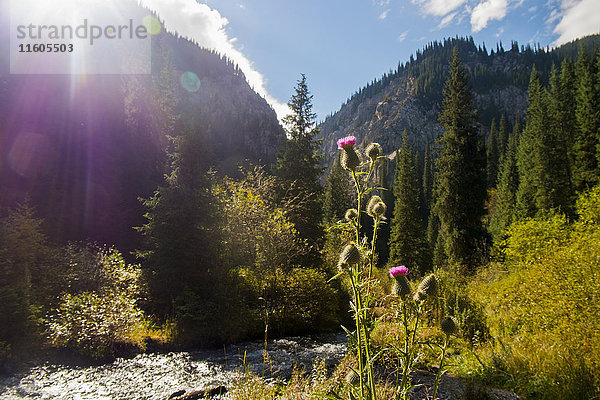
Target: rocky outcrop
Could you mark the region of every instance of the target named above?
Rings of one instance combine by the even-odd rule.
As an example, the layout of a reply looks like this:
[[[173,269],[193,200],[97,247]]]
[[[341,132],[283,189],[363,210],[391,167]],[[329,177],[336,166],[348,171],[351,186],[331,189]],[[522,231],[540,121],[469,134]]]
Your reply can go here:
[[[406,74],[393,80],[377,94],[365,100],[352,99],[337,112],[322,122],[320,136],[323,140],[322,148],[328,163],[337,150],[336,139],[349,135],[355,135],[360,148],[372,142],[379,142],[387,154],[392,153],[401,146],[402,132],[406,129],[411,143],[418,149],[423,149],[427,142],[432,142],[443,134],[443,128],[438,124],[439,105],[425,103],[415,94],[414,80]],[[474,93],[474,105],[479,110],[497,110],[498,118],[501,113],[511,116],[522,113],[526,109],[527,103],[526,90],[513,85],[483,93]]]

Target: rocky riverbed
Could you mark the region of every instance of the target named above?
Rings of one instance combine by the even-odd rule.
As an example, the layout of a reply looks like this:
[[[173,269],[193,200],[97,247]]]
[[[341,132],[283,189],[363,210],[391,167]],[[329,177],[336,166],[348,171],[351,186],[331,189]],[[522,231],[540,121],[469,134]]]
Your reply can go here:
[[[227,346],[220,349],[179,352],[140,354],[131,358],[118,358],[114,362],[100,365],[77,365],[45,360],[31,361],[19,372],[0,378],[0,399],[29,399],[102,400],[129,399],[164,400],[174,393],[180,391],[187,393],[228,385],[248,369],[261,376],[285,378],[291,374],[294,364],[303,365],[309,370],[316,359],[324,359],[329,366],[335,365],[345,354],[347,341],[345,333],[313,336],[284,338],[268,342],[268,360],[263,362],[264,342],[259,341]],[[226,395],[213,397],[226,399]]]

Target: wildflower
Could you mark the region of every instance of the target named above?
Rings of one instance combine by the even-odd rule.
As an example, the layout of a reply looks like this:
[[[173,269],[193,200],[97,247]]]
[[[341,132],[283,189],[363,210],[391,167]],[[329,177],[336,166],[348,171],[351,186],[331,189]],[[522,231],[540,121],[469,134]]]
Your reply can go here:
[[[348,170],[353,171],[361,164],[360,156],[359,155],[354,147],[356,143],[356,138],[353,136],[347,136],[342,138],[337,141],[338,149],[344,150],[343,151],[341,159],[341,163],[342,167]]]
[[[338,149],[342,149],[345,150],[354,146],[356,142],[356,137],[352,136],[347,136],[342,138],[337,141]]]
[[[371,143],[366,149],[366,151],[365,151],[367,155],[373,162],[382,154],[382,150],[381,146],[377,143]]]
[[[394,283],[392,287],[392,294],[398,295],[402,297],[408,296],[411,292],[411,287],[406,276],[408,273],[408,268],[404,266],[397,266],[389,269],[390,275],[395,279]]]
[[[405,266],[397,266],[389,269],[389,272],[392,277],[396,278],[397,275],[404,275],[404,276],[408,275],[408,268]]]
[[[373,206],[372,210],[373,214],[377,217],[383,217],[387,208],[384,202],[379,202]]]

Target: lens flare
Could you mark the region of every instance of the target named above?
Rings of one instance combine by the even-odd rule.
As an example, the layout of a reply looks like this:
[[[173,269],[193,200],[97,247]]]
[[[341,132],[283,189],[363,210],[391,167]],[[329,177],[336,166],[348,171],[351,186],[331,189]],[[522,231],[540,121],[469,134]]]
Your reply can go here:
[[[152,35],[156,35],[160,33],[162,29],[162,25],[160,21],[155,17],[151,15],[150,15],[143,17],[142,23],[148,32]]]
[[[199,91],[201,84],[200,80],[196,74],[190,71],[186,71],[181,75],[180,82],[183,88],[189,92],[193,93]]]

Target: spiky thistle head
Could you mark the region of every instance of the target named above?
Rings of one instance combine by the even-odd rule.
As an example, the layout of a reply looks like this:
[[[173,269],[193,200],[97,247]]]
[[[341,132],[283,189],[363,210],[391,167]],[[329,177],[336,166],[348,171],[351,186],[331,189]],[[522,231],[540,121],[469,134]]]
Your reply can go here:
[[[384,215],[387,208],[381,197],[377,195],[373,195],[368,202],[366,210],[369,215],[374,218],[379,218]]]
[[[397,295],[404,298],[410,294],[412,290],[407,278],[408,272],[408,268],[404,266],[397,266],[389,269],[390,275],[394,278],[394,282],[392,286],[392,294]]]
[[[348,147],[343,150],[340,162],[341,162],[342,167],[346,169],[346,170],[355,171],[357,167],[361,165],[361,160],[359,155],[354,147]]]
[[[349,221],[352,221],[357,219],[358,217],[358,212],[355,208],[351,208],[347,210],[345,214],[345,219]]]
[[[346,245],[342,251],[340,255],[339,265],[352,265],[357,264],[361,261],[361,257],[360,252],[356,245],[353,243],[349,243],[351,244]]]
[[[382,153],[382,149],[380,145],[377,143],[372,143],[367,146],[367,147],[365,151],[366,155],[374,162]]]
[[[430,275],[424,278],[418,287],[418,291],[423,293],[427,297],[433,297],[437,294],[438,290],[438,284],[436,276],[434,274],[430,274]]]
[[[458,330],[458,324],[455,318],[451,316],[446,316],[448,317],[443,318],[440,325],[442,330],[445,334],[449,336],[455,334]]]

